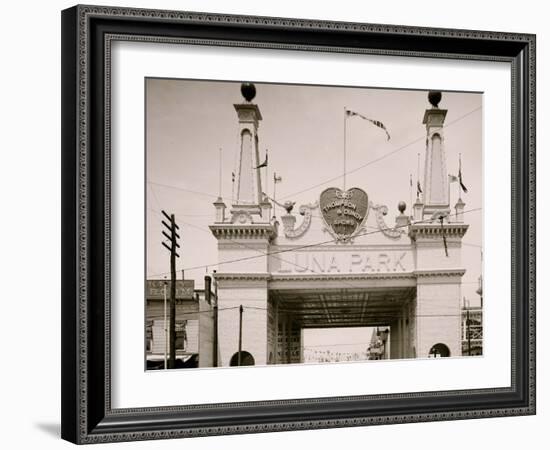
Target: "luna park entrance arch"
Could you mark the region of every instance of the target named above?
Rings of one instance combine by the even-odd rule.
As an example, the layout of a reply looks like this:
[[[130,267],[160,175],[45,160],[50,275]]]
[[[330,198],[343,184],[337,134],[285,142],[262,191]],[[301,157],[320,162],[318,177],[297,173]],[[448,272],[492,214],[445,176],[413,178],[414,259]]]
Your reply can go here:
[[[444,147],[444,123],[447,111],[438,107],[440,96],[431,96],[432,107],[425,110],[423,122],[426,126],[426,161],[423,182],[426,192],[418,197],[408,212],[404,201],[397,202],[394,223],[388,224],[389,208],[372,200],[368,194],[368,186],[341,189],[334,187],[326,189],[295,209],[293,201],[282,204],[285,212],[276,218],[273,209],[276,202],[263,193],[261,176],[256,168],[260,166],[258,128],[262,116],[258,106],[248,97],[243,103],[234,105],[237,114],[240,140],[239,167],[235,181],[236,195],[229,210],[221,197],[214,202],[215,220],[210,229],[218,243],[219,270],[215,276],[218,292],[218,366],[230,366],[233,355],[241,348],[249,352],[257,365],[301,362],[301,330],[311,328],[388,326],[390,331],[391,358],[428,358],[434,345],[444,345],[450,355],[459,355],[461,347],[461,279],[465,272],[461,260],[462,238],[469,227],[463,221],[465,204],[459,198],[452,215],[449,203],[449,184]]]

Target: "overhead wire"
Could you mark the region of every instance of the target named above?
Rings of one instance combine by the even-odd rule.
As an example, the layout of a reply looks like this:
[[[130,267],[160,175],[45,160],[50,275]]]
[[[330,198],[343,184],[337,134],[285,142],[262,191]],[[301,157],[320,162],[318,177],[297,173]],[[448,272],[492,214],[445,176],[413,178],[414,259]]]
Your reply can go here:
[[[320,247],[324,245],[337,242],[337,238],[317,242],[316,243],[306,244],[290,248],[282,249],[276,251],[263,253],[259,255],[252,255],[225,261],[220,261],[216,263],[206,264],[181,268],[180,270],[190,271],[210,267],[220,267],[218,266],[259,258],[265,256],[270,256],[302,250],[310,248]],[[432,222],[432,219],[426,219],[407,224],[399,225],[392,228],[382,229],[372,231],[368,231],[354,235],[354,238],[364,236],[376,234],[388,230],[394,230],[412,225],[423,224]],[[465,214],[479,211],[483,208],[474,208],[463,212],[460,214]],[[149,276],[152,277],[163,275],[171,272],[162,272],[155,274]],[[449,217],[459,215],[456,213],[454,214],[449,214]]]

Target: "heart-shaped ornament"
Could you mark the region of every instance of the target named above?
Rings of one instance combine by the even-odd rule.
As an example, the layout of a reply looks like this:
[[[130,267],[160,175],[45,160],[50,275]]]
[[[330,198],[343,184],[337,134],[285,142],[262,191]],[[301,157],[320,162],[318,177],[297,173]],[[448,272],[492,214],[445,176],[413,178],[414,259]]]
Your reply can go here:
[[[322,216],[327,226],[337,240],[347,242],[360,227],[366,218],[368,211],[368,196],[365,191],[359,188],[354,188],[344,191],[339,188],[333,187],[325,189],[321,194],[319,203]]]

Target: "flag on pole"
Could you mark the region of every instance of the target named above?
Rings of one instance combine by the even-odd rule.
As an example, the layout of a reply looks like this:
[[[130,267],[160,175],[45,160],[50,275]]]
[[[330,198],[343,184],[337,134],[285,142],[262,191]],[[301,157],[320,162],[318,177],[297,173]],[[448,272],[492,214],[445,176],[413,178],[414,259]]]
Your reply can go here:
[[[419,180],[417,180],[417,198],[421,192],[422,193],[423,193]]]
[[[458,178],[460,186],[463,192],[467,194],[468,190],[464,184],[463,182],[461,168],[461,159],[459,156],[459,167]]]
[[[364,116],[363,115],[353,111],[349,110],[346,109],[346,115],[349,117],[357,116],[371,123],[375,126],[382,129],[386,134],[387,138],[387,140],[390,140],[390,135],[385,126],[383,123],[377,120],[371,119]]]
[[[258,169],[269,166],[268,165],[268,152],[266,149],[266,154],[264,162],[256,167],[254,168],[257,169]]]
[[[448,175],[449,179],[450,184],[451,183],[458,182],[458,177],[451,174]]]
[[[232,181],[234,184],[235,180],[235,173],[233,172],[231,172],[232,177]]]
[[[275,172],[274,173],[274,183],[277,183],[282,182],[282,178],[281,176],[277,176]]]

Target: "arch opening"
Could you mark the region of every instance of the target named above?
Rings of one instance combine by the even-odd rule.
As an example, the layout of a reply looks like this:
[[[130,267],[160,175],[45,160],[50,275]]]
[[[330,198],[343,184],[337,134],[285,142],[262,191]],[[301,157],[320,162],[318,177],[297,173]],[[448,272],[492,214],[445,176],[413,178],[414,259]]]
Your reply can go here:
[[[446,357],[450,357],[450,350],[447,345],[446,345],[442,343],[438,343],[434,345],[433,345],[430,350],[428,356],[432,358]]]
[[[230,366],[254,366],[255,362],[254,358],[251,353],[250,353],[246,351],[241,351],[240,354],[240,365],[239,362],[239,352],[234,353],[230,360]]]

